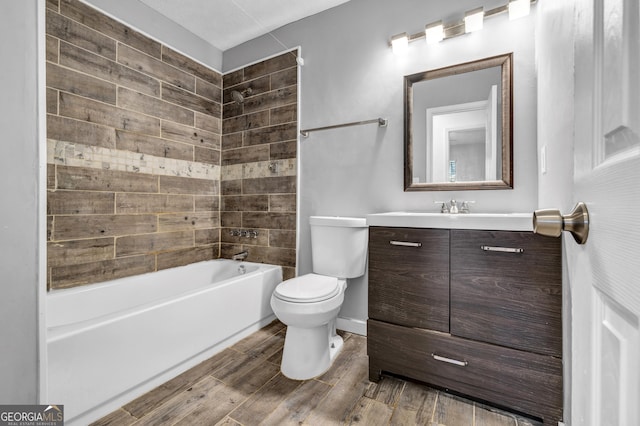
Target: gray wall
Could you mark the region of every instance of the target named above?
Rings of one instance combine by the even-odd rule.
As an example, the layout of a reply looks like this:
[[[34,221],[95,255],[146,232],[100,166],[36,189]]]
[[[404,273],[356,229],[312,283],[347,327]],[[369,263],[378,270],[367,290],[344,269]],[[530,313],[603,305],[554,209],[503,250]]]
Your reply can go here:
[[[0,280],[2,291],[0,304],[0,404],[23,404],[36,403],[39,389],[38,358],[39,322],[38,296],[42,293],[44,281],[38,276],[41,271],[39,241],[43,233],[44,210],[41,210],[42,191],[39,154],[46,155],[39,138],[38,71],[38,55],[45,52],[37,47],[44,38],[43,33],[38,31],[39,10],[44,11],[44,3],[36,0],[3,0],[0,16],[0,51],[3,58],[2,78],[4,83],[3,93],[0,99],[0,130],[3,142],[3,151],[0,157],[0,191],[2,202],[0,210]]]
[[[301,46],[301,55],[305,61],[301,71],[300,125],[302,129],[381,117],[389,118],[389,128],[378,128],[375,124],[313,133],[300,143],[300,227],[299,274],[311,272],[309,215],[346,215],[363,216],[370,213],[398,210],[436,210],[435,200],[455,198],[459,200],[476,200],[475,210],[486,212],[532,212],[537,205],[536,142],[536,79],[534,65],[534,28],[535,4],[529,17],[513,22],[504,14],[486,20],[482,31],[442,42],[436,45],[428,45],[422,40],[411,43],[407,56],[396,56],[388,46],[389,37],[403,31],[414,33],[422,30],[425,24],[440,19],[446,23],[461,19],[465,11],[484,4],[485,10],[503,3],[477,0],[446,1],[400,0],[352,0],[345,4],[281,28],[273,33],[286,47]],[[451,192],[403,192],[403,76],[409,74],[514,51],[514,189],[497,191]],[[269,36],[264,36],[224,52],[223,70],[234,69],[284,49]],[[363,320],[367,317],[367,277],[350,282],[341,316]]]
[[[542,0],[539,5],[536,27],[537,75],[541,83],[538,88],[538,150],[546,149],[546,174],[539,173],[539,192],[538,203],[540,208],[559,208],[563,213],[570,212],[574,205],[573,187],[574,109],[574,2],[557,2],[553,0]],[[572,424],[571,400],[573,392],[572,381],[572,285],[577,286],[582,283],[571,283],[568,277],[566,251],[563,250],[563,353],[564,375],[564,420],[567,425]],[[564,243],[574,245],[573,239],[564,234]],[[575,417],[579,420],[580,412]]]

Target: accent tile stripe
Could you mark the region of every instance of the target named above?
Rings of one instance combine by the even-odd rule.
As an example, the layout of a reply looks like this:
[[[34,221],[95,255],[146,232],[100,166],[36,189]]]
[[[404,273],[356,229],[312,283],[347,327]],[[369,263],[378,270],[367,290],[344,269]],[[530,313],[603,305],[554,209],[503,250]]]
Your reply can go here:
[[[187,177],[212,180],[220,180],[221,166],[204,163],[160,157],[145,154],[68,142],[48,139],[47,162],[51,164],[141,173],[146,174]]]

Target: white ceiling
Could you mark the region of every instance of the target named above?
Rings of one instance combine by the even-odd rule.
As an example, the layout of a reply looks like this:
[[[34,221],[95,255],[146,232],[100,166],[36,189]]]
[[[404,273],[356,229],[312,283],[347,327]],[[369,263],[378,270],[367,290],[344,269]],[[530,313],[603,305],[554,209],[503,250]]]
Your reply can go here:
[[[226,50],[247,41],[267,33],[282,26],[344,3],[349,0],[139,0],[143,3],[161,13],[222,51]]]

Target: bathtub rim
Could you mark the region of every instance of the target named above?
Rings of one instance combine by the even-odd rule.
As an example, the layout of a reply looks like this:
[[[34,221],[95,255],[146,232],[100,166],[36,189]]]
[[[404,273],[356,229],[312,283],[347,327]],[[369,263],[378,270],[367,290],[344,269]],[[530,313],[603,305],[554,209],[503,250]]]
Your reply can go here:
[[[238,262],[227,259],[212,259],[169,269],[141,274],[147,278],[154,274],[160,274],[170,270],[175,273],[196,265],[201,266],[206,263],[219,262],[231,263],[237,262],[237,266],[244,265],[249,265],[257,267],[246,273],[233,276],[220,281],[216,281],[198,287],[151,300],[141,304],[137,304],[96,316],[71,322],[51,326],[48,320],[52,309],[50,305],[51,299],[62,298],[68,296],[80,295],[84,293],[94,292],[118,286],[129,280],[133,281],[138,275],[126,277],[85,286],[79,286],[66,289],[53,290],[47,293],[46,300],[48,314],[45,322],[46,334],[46,343],[54,341],[66,336],[75,334],[71,331],[77,328],[77,332],[89,329],[105,322],[111,322],[122,316],[130,316],[140,312],[171,303],[176,300],[180,300],[215,287],[228,285],[230,281],[245,277],[250,277],[268,271],[281,268],[277,265],[266,264],[251,262]]]

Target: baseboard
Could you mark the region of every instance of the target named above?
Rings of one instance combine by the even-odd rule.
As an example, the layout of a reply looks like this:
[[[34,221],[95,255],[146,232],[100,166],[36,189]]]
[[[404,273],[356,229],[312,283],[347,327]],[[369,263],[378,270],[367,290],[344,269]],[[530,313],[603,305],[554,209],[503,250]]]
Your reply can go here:
[[[336,323],[336,327],[337,329],[364,336],[366,336],[367,327],[366,320],[362,320],[351,318],[346,318],[338,317]]]

